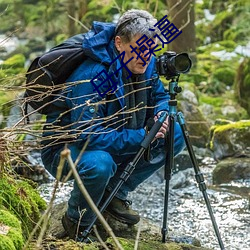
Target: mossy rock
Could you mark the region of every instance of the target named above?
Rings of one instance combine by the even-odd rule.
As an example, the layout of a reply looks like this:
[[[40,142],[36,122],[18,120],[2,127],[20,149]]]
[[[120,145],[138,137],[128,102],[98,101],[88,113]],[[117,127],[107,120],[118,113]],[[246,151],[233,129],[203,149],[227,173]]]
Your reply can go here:
[[[2,209],[0,209],[0,249],[9,250],[17,250],[21,249],[24,243],[23,237],[22,234],[21,224],[17,217],[12,214],[6,210]]]
[[[213,172],[213,183],[216,184],[227,183],[233,180],[245,179],[249,179],[250,177],[250,158],[242,157],[244,158],[233,158],[229,157],[219,162],[216,166]]]
[[[210,133],[211,137],[209,146],[214,153],[214,157],[217,159],[221,159],[232,156],[240,156],[238,155],[250,156],[248,151],[250,147],[250,120],[242,120],[244,121],[232,122],[230,124],[222,125],[216,125],[211,128]]]
[[[23,180],[18,180],[14,179],[9,176],[2,174],[0,180],[0,206],[4,207],[17,217],[21,222],[22,229],[24,238],[27,238],[29,234],[33,229],[36,223],[39,219],[41,215],[41,211],[46,209],[46,204],[44,200],[40,196],[36,190],[27,181]]]

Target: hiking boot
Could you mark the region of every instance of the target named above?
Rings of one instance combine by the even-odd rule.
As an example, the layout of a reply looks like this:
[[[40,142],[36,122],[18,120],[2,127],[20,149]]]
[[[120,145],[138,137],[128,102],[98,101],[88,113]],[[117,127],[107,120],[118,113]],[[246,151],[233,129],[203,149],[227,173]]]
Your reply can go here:
[[[92,242],[97,241],[97,238],[91,234],[85,239],[82,234],[86,228],[86,227],[81,226],[70,218],[68,216],[66,212],[62,218],[62,224],[66,233],[65,237],[66,236],[70,237],[69,238],[79,242],[91,243]]]
[[[140,220],[140,217],[138,213],[130,208],[131,204],[132,206],[132,201],[126,200],[122,200],[116,197],[115,196],[108,206],[105,211],[117,220],[121,222],[126,224],[131,225],[137,224]]]

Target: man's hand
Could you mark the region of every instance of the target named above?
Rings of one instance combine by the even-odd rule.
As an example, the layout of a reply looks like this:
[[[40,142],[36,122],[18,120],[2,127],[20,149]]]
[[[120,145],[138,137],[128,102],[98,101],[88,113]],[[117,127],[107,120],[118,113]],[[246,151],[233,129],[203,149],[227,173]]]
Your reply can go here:
[[[167,117],[163,123],[161,127],[157,133],[155,137],[156,138],[154,139],[165,138],[166,133],[168,132],[169,128],[168,115]],[[160,111],[154,118],[155,122],[157,121],[160,116],[162,112],[163,112],[165,111]]]

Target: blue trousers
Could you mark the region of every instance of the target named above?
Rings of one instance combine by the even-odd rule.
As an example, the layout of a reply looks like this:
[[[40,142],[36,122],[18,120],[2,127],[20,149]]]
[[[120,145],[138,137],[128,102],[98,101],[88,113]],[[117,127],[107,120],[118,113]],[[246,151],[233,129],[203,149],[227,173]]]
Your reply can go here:
[[[133,159],[135,155],[118,156],[112,155],[107,152],[99,150],[95,150],[93,151],[85,151],[77,165],[77,170],[83,183],[96,205],[99,204],[106,189],[110,191],[113,189],[120,180],[120,176],[127,164]],[[140,184],[165,164],[166,149],[164,147],[164,139],[158,139],[151,150],[151,160],[148,162],[142,157],[127,181],[122,185],[116,196],[121,199],[125,200],[129,192],[133,191]],[[81,226],[87,226],[92,222],[94,215],[78,187],[77,183],[75,182],[68,204],[68,216],[77,222],[80,217],[80,212],[86,209],[86,211],[81,219]],[[42,159],[45,167],[55,178],[60,158],[60,153],[62,149],[55,150],[51,147],[42,151]],[[179,124],[175,122],[174,151],[175,156],[184,149],[185,143]],[[76,160],[81,150],[73,143],[68,146],[71,152],[71,156],[74,162]],[[67,175],[70,168],[66,162],[63,171],[63,175]]]

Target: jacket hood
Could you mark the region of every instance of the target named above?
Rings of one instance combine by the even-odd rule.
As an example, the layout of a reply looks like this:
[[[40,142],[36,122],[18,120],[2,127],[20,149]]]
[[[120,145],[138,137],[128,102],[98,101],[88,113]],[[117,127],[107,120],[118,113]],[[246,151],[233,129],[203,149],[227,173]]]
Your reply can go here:
[[[85,38],[82,45],[85,53],[88,56],[94,60],[102,63],[107,64],[111,63],[114,52],[114,44],[113,40],[115,32],[115,24],[111,23],[106,23],[94,21],[91,30],[85,34]]]

